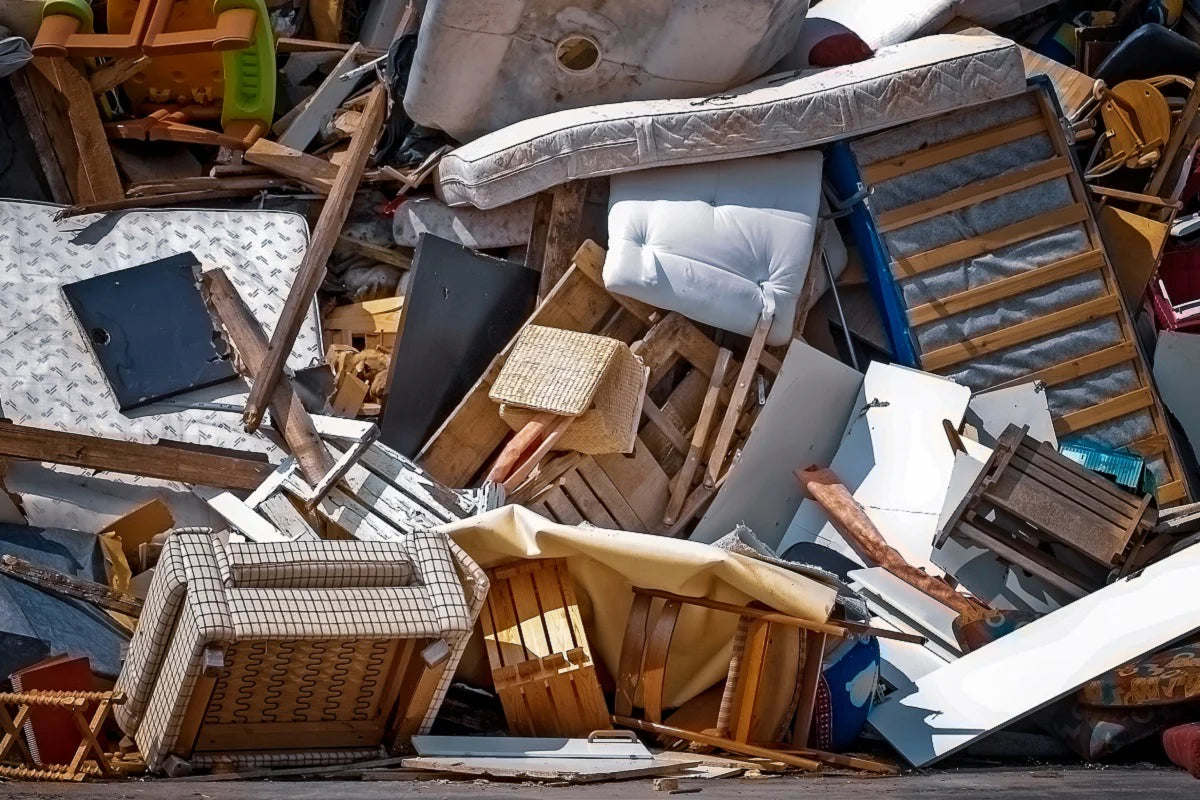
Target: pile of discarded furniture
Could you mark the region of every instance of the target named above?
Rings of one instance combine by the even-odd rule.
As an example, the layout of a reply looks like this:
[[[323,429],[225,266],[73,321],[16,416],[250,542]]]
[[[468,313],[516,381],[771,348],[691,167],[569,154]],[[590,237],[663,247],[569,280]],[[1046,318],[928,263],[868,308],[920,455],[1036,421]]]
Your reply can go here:
[[[1200,775],[1200,405],[1200,12],[1180,1],[1058,2],[729,0],[719,14],[679,0],[608,6],[529,0],[487,10],[468,0],[108,0],[23,0],[0,7],[0,70],[12,85],[9,139],[31,156],[0,171],[0,375],[0,778],[75,781],[147,774],[197,781],[299,776],[590,782],[654,777],[665,791],[716,778],[835,769],[890,776],[964,755],[1101,761],[1131,746]]]

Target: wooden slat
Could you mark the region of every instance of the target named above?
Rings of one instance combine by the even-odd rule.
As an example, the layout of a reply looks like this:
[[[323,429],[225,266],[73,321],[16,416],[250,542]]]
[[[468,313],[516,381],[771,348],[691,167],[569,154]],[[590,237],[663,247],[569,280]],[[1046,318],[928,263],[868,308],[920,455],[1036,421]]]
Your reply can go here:
[[[912,308],[908,313],[910,324],[915,327],[1034,289],[1092,270],[1103,268],[1105,263],[1102,252],[1094,250],[964,291]]]
[[[959,189],[895,209],[876,216],[876,227],[879,233],[885,233],[1036,185],[1068,174],[1073,168],[1069,160],[1063,157],[1054,157],[1023,168],[970,184]]]
[[[1152,406],[1154,401],[1150,388],[1141,388],[1059,418],[1054,421],[1055,434],[1060,436],[1076,432]]]
[[[650,530],[604,471],[590,458],[583,458],[578,467],[579,476],[594,493],[597,498],[604,506],[622,530],[641,532],[646,532]]]
[[[1024,383],[1040,381],[1048,387],[1058,385],[1113,366],[1133,360],[1136,356],[1136,349],[1132,342],[1126,341],[1083,356],[1076,357],[1040,370],[1013,379],[988,389],[997,389]]]
[[[1187,490],[1185,484],[1179,479],[1158,488],[1155,496],[1159,504],[1170,504],[1187,498]]]
[[[1088,210],[1081,204],[1077,203],[967,239],[958,241],[904,258],[897,258],[892,267],[893,275],[898,279],[910,278],[953,263],[977,257],[1000,249],[1086,220]]]
[[[919,170],[1025,138],[1046,130],[1046,124],[1042,115],[1036,114],[1015,121],[1006,125],[907,153],[864,167],[861,171],[863,180],[868,186]]]
[[[1046,335],[1058,332],[1083,323],[1116,313],[1120,310],[1119,298],[1114,295],[1106,295],[1085,303],[979,336],[969,340],[944,347],[921,356],[922,368],[928,371],[935,371]]]
[[[0,422],[0,456],[114,472],[226,489],[253,490],[273,472],[273,466],[267,462],[195,449],[163,440],[156,444],[135,443]]]
[[[561,486],[566,494],[583,515],[587,521],[598,527],[610,529],[620,529],[620,527],[594,493],[580,477],[577,471],[570,471],[564,475]]]
[[[556,486],[542,496],[543,501],[558,522],[569,525],[576,525],[583,521],[583,518],[562,489]]]

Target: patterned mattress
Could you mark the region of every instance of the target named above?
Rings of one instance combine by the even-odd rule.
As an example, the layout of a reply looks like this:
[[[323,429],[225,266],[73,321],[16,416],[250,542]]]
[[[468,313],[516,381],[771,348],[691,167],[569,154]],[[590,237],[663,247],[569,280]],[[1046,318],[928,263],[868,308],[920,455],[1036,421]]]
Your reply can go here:
[[[473,141],[446,156],[439,165],[438,192],[448,204],[494,208],[572,180],[662,166],[720,160],[787,151],[858,135],[1015,94],[1025,89],[1025,73],[1018,47],[1009,40],[988,36],[937,35],[885,48],[867,61],[843,67],[770,76],[724,94],[696,99],[637,101],[563,111],[520,122]]]

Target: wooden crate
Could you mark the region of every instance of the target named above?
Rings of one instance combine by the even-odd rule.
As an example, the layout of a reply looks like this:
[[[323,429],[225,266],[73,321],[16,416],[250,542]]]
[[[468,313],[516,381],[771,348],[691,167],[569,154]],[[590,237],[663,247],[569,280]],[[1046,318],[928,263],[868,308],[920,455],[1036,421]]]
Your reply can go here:
[[[1026,436],[1027,429],[1010,425],[1001,436],[993,453],[937,540],[939,548],[951,534],[992,551],[1003,561],[1025,569],[1076,599],[1102,587],[1110,573],[1132,563],[1157,518],[1149,495],[1139,496],[1128,492],[1061,455],[1048,444]],[[1083,565],[1077,568],[1050,554],[1049,545],[1069,548]]]
[[[513,735],[531,737],[586,737],[593,731],[610,729],[609,714],[590,653],[570,576],[562,558],[521,562],[487,571],[492,584],[480,619],[494,682]]]

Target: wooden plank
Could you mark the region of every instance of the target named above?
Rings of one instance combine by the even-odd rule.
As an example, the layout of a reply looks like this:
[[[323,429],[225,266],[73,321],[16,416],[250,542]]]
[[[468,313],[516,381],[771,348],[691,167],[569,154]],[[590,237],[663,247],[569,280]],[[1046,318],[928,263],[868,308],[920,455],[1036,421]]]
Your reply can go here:
[[[329,161],[282,145],[265,138],[260,138],[244,153],[246,161],[292,179],[309,188],[322,194],[329,194],[340,169]]]
[[[1160,504],[1170,504],[1185,500],[1188,496],[1187,488],[1182,480],[1177,480],[1159,487],[1156,493],[1156,498]]]
[[[650,398],[646,397],[643,401],[643,414],[652,422],[668,441],[672,445],[681,453],[685,453],[688,449],[688,441],[672,421]]]
[[[74,200],[62,166],[55,151],[53,143],[38,103],[35,91],[31,83],[31,70],[21,69],[9,76],[9,80],[26,126],[43,174],[46,179],[53,201],[61,205],[71,204]]]
[[[887,233],[929,219],[1036,185],[1068,174],[1074,168],[1066,157],[1054,157],[1043,161],[987,179],[969,184],[959,189],[880,214],[876,218],[876,228],[879,233]]]
[[[545,298],[571,266],[572,260],[582,241],[582,221],[588,186],[587,180],[574,180],[551,189],[551,208],[545,232],[545,241],[540,248],[530,247],[533,252],[541,249],[542,263],[533,265],[541,270],[541,278],[538,295]]]
[[[91,87],[77,67],[66,59],[34,57],[27,68],[33,90],[41,115],[75,202],[84,203],[121,200],[124,193]]]
[[[989,388],[996,389],[1024,383],[1040,381],[1048,387],[1058,385],[1113,366],[1133,360],[1138,356],[1133,342],[1125,341],[1120,343],[1086,355],[1073,358],[1055,365],[1021,376]]]
[[[583,517],[561,488],[556,486],[540,497],[558,522],[568,525],[576,525],[584,521]]]
[[[1056,435],[1061,436],[1077,432],[1137,411],[1151,407],[1154,402],[1151,390],[1146,386],[1087,408],[1057,418],[1054,423]]]
[[[308,5],[308,14],[312,23],[314,35],[317,40],[332,42],[340,41],[345,0],[315,0]]]
[[[682,739],[722,749],[729,752],[779,761],[794,767],[809,770],[820,770],[820,762],[769,748],[711,735],[701,732],[692,731],[618,715],[614,715],[613,720],[615,724],[654,734]]]
[[[868,186],[922,169],[993,148],[1031,136],[1046,130],[1046,122],[1040,113],[1019,119],[1006,125],[924,148],[872,164],[863,168],[861,172],[864,181]]]
[[[1103,269],[1105,265],[1103,252],[1093,250],[1001,279],[914,307],[908,313],[910,325],[919,326],[990,303],[1093,270]]]
[[[326,265],[348,213],[368,158],[385,120],[387,107],[386,87],[377,84],[369,98],[361,126],[352,140],[346,161],[339,170],[272,336],[263,367],[258,371],[242,418],[248,431],[255,431],[261,422],[304,318],[326,273]]]
[[[561,484],[562,489],[574,504],[581,512],[585,520],[598,527],[610,529],[620,529],[621,527],[613,518],[592,491],[583,481],[576,470],[564,474]]]
[[[892,265],[893,275],[898,279],[910,278],[947,265],[977,257],[1020,242],[1084,221],[1088,218],[1086,206],[1077,203],[1059,209],[990,231],[975,237],[955,242],[907,257],[897,258]]]
[[[750,342],[747,353],[743,362],[721,425],[714,441],[705,472],[703,482],[706,487],[712,488],[720,476],[749,392],[765,343],[773,319],[770,315],[759,319]]]
[[[227,276],[221,269],[205,271],[202,278],[206,298],[239,357],[239,365],[248,376],[260,370],[267,354],[267,338],[260,325]],[[311,418],[297,394],[293,391],[290,381],[284,381],[275,387],[270,397],[270,405],[275,423],[281,430],[289,449],[296,459],[309,483],[315,486],[334,465],[334,460],[328,455]]]
[[[197,450],[163,440],[156,444],[135,443],[0,422],[0,456],[101,470],[226,489],[254,490],[275,468],[267,462]]]
[[[594,493],[599,501],[603,504],[621,530],[640,532],[647,532],[649,529],[605,472],[590,458],[583,458],[577,469],[580,477]]]
[[[658,463],[654,459],[640,436],[635,443],[634,453],[628,455],[622,454],[599,455],[594,457],[596,463],[626,500],[646,526],[646,532],[656,532],[655,523],[662,518],[669,495],[669,478]]]
[[[675,523],[681,511],[685,499],[691,491],[694,478],[705,450],[708,437],[717,409],[718,398],[732,354],[729,350],[722,348],[718,356],[716,366],[712,374],[701,409],[683,465],[672,481],[670,498],[662,520],[663,527],[668,528]]]
[[[922,368],[928,371],[937,371],[986,354],[991,353],[1103,317],[1118,313],[1121,309],[1119,298],[1115,295],[1106,295],[1079,305],[1055,312],[973,338],[966,341],[943,347],[921,356]]]

